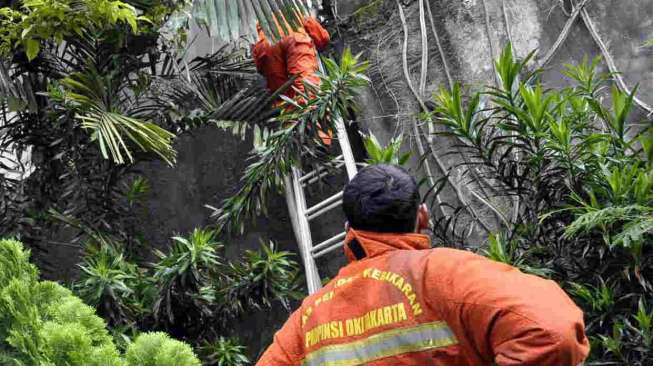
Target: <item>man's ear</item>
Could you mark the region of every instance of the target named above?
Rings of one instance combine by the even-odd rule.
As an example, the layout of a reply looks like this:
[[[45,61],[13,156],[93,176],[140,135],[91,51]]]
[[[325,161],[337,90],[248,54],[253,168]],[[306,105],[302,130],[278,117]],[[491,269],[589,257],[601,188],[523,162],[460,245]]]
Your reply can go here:
[[[430,212],[426,204],[421,204],[418,209],[416,230],[419,234],[420,233],[424,230],[425,230],[429,229],[430,217]]]

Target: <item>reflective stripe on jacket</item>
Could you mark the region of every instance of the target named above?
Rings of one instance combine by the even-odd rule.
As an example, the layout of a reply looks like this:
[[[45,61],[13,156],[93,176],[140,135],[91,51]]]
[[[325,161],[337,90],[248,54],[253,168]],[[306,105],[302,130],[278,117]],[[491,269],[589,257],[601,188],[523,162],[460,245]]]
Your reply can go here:
[[[515,268],[468,252],[444,248],[430,249],[429,237],[418,234],[383,234],[350,230],[346,239],[345,252],[350,261],[329,284],[315,294],[309,296],[275,336],[273,343],[257,364],[263,366],[298,365],[309,366],[382,365],[438,365],[475,366],[490,365],[494,362],[501,366],[577,366],[583,362],[589,351],[589,344],[584,332],[583,314],[555,282],[520,272]],[[350,248],[353,241],[357,242],[365,253],[365,257],[357,261]]]

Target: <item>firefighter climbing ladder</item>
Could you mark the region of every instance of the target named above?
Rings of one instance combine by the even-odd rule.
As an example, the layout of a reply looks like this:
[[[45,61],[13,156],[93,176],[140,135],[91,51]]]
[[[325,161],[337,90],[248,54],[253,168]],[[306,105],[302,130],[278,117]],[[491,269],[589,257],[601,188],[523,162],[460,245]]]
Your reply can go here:
[[[309,295],[319,290],[322,286],[316,263],[316,259],[342,247],[345,236],[344,231],[316,245],[313,244],[310,226],[312,220],[326,213],[342,204],[343,190],[308,208],[304,189],[330,173],[327,168],[321,168],[304,174],[300,168],[293,166],[291,175],[285,177],[285,187],[286,199],[295,236],[299,245],[300,254],[305,268],[305,274]],[[343,119],[336,115],[335,122],[338,141],[341,148],[342,154],[334,159],[337,168],[345,167],[348,179],[351,180],[357,173],[357,165],[354,158]]]

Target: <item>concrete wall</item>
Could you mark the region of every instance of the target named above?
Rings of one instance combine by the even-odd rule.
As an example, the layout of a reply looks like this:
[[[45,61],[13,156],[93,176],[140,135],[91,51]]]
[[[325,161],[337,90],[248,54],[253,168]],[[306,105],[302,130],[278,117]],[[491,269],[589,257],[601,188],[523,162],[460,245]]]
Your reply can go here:
[[[562,7],[571,10],[569,1],[551,0],[427,0],[433,13],[434,23],[452,79],[472,88],[494,83],[493,58],[497,57],[504,45],[511,39],[517,57],[523,57],[533,50],[540,50],[531,67],[539,63],[557,39],[568,19]],[[402,52],[404,36],[396,0],[334,1],[339,19],[337,29],[345,44],[364,54],[371,62],[370,75],[374,83],[363,98],[363,110],[359,117],[361,124],[385,140],[399,133],[414,137],[415,116],[420,110],[418,102],[410,90],[402,69]],[[653,50],[642,46],[653,34],[653,1],[622,1],[592,1],[585,7],[630,88],[640,83],[640,99],[653,105]],[[600,49],[580,17],[572,27],[568,38],[546,67],[543,77],[546,86],[560,86],[568,83],[559,72],[565,63],[579,63],[586,56],[593,57],[601,55]],[[471,195],[471,190],[480,191],[478,184],[462,177],[464,159],[459,155],[450,153],[455,150],[452,139],[436,136],[431,146],[443,163],[445,171],[452,170],[452,180],[466,202],[470,202],[489,228],[496,228],[499,220]],[[419,90],[422,48],[420,25],[419,0],[405,0],[400,2],[405,13],[408,32],[407,53],[409,75],[414,88]],[[428,67],[426,87],[419,97],[428,100],[433,92],[447,85],[442,57],[434,38],[428,16],[425,15],[428,40]],[[487,232],[472,224],[470,217],[463,217],[461,227],[474,226],[467,240],[466,245],[481,245],[487,236]],[[443,201],[458,203],[452,186],[447,186],[442,195]],[[507,215],[510,211],[510,202],[494,199],[494,203]],[[438,178],[444,173],[434,164],[433,174]],[[407,149],[417,151],[413,137]],[[417,162],[413,161],[412,167],[415,172],[424,171],[417,168]],[[444,214],[450,214],[451,210],[444,209]]]

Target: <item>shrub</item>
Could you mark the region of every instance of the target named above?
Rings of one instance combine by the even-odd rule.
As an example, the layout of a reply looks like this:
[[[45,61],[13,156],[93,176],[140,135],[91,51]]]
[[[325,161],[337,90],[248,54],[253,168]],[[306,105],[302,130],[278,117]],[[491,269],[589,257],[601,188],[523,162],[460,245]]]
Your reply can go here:
[[[164,329],[176,338],[189,340],[193,346],[201,347],[206,361],[210,364],[238,365],[246,362],[245,349],[235,338],[223,338],[231,334],[228,323],[248,312],[271,309],[277,303],[290,310],[290,301],[302,295],[297,292],[299,268],[291,253],[277,250],[273,243],[262,244],[259,250],[245,252],[240,260],[225,264],[222,256],[224,248],[215,238],[215,230],[197,228],[186,237],[178,236],[172,237],[172,246],[168,252],[154,251],[159,260],[148,267],[140,267],[127,259],[118,248],[119,244],[105,240],[100,247],[88,246],[81,265],[82,273],[74,288],[87,303],[97,309],[98,314],[108,321],[114,341],[121,349],[127,349],[128,360],[144,359],[171,362],[166,355],[150,355],[146,348],[158,343],[166,343],[162,334],[133,343],[140,345],[142,349],[134,349],[130,339],[136,338],[139,330]]]
[[[201,350],[205,355],[205,358],[210,366],[242,366],[251,363],[244,353],[247,347],[242,346],[237,338],[227,338],[221,337],[213,342],[204,345]]]
[[[653,259],[651,245],[653,240],[653,138],[650,128],[634,128],[650,124],[630,124],[635,91],[627,94],[611,84],[611,76],[597,73],[598,60],[565,66],[564,74],[572,83],[571,87],[547,90],[539,81],[539,71],[530,72],[525,69],[531,57],[515,62],[509,45],[495,64],[501,86],[466,95],[459,85],[436,94],[435,119],[447,128],[446,134],[458,139],[473,168],[482,171],[481,177],[494,184],[494,190],[516,201],[514,220],[503,228],[502,232],[490,237],[487,253],[493,259],[512,264],[525,270],[549,276],[558,281],[574,297],[585,312],[587,331],[593,345],[590,363],[599,361],[603,364],[649,365],[653,360],[651,341]]]
[[[132,299],[134,292],[133,288],[138,276],[137,268],[125,260],[123,254],[110,245],[104,245],[99,248],[89,247],[80,267],[81,271],[80,278],[75,285],[75,290],[84,301],[98,310],[98,314],[108,321],[111,326],[124,324],[135,311]]]
[[[25,250],[20,242],[12,240],[0,240],[0,365],[28,365],[41,366],[45,365],[94,366],[142,366],[142,361],[137,362],[132,358],[123,359],[115,346],[103,320],[95,314],[95,310],[76,297],[68,290],[55,283],[38,280],[38,271],[29,261],[29,251]],[[179,366],[193,366],[200,365],[189,346],[160,334],[143,334],[129,348],[128,354],[142,354],[142,360],[157,360],[146,365]],[[156,349],[148,348],[149,340],[155,337],[161,339]]]
[[[298,267],[296,262],[291,259],[292,253],[276,250],[274,243],[267,245],[262,242],[260,251],[246,251],[241,261],[237,263],[230,263],[221,274],[221,278],[214,285],[222,310],[231,316],[241,314],[245,312],[272,308],[273,301],[278,301],[288,310],[290,309],[289,300],[299,298],[303,297],[298,292]]]
[[[136,341],[128,347],[126,354],[126,359],[129,365],[150,366],[200,366],[200,362],[195,356],[189,345],[173,340],[165,333],[156,332],[142,335],[136,339]]]

